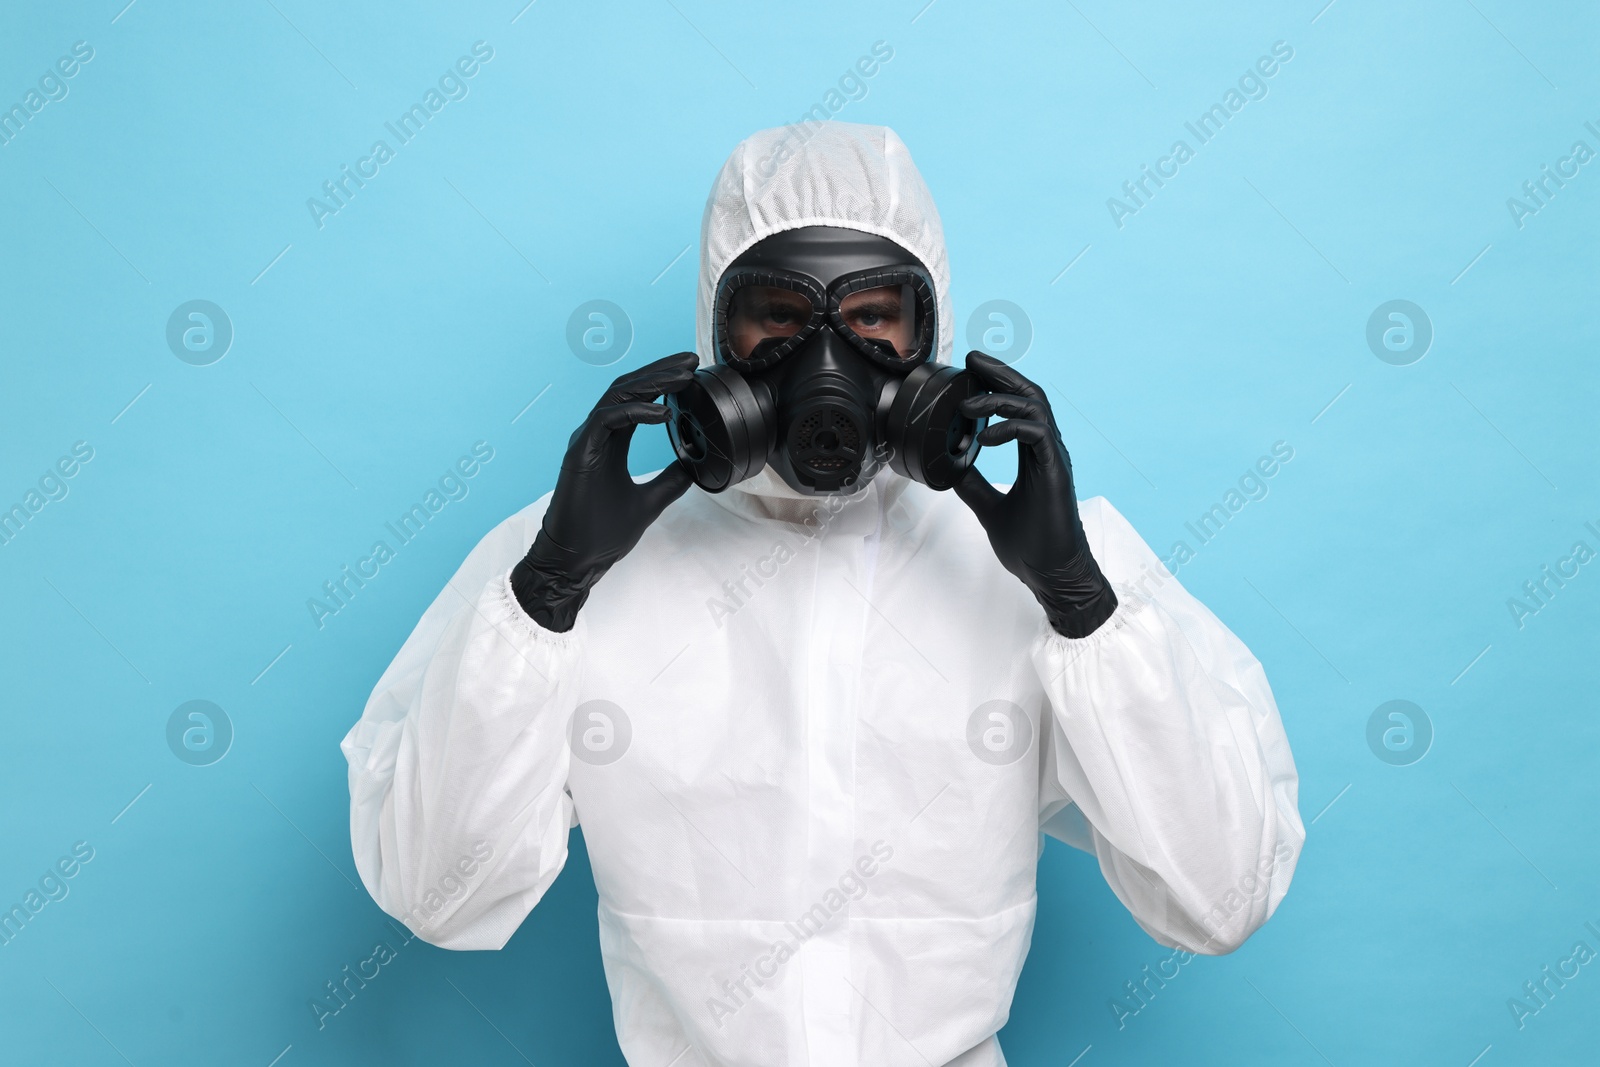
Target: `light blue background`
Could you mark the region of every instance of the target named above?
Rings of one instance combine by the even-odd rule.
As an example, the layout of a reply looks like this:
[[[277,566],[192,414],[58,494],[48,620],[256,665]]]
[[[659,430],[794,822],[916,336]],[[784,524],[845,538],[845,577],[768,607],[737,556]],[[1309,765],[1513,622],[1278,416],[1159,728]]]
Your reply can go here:
[[[1600,161],[1518,228],[1505,202],[1600,124],[1594,7],[1483,1],[1190,4],[823,3],[769,11],[727,1],[421,3],[113,1],[19,6],[0,12],[0,104],[10,106],[79,39],[95,56],[0,152],[5,231],[0,268],[0,506],[15,503],[80,439],[95,456],[0,554],[5,691],[0,904],[10,906],[77,840],[96,855],[0,954],[0,1060],[34,1064],[618,1064],[580,836],[565,872],[504,952],[455,954],[415,941],[321,1031],[307,1003],[396,930],[359,886],[349,852],[343,735],[425,605],[484,531],[551,488],[566,436],[614,375],[692,344],[698,222],[710,179],[741,136],[800,117],[879,39],[895,53],[837,118],[894,126],[938,199],[950,244],[958,326],[981,301],[1006,298],[1026,310],[1035,338],[1017,367],[1050,387],[1085,495],[1106,494],[1161,554],[1280,439],[1295,456],[1179,575],[1264,661],[1295,750],[1310,837],[1291,892],[1276,917],[1233,957],[1196,959],[1120,1028],[1110,1001],[1168,954],[1132,924],[1087,856],[1052,843],[1041,864],[1039,925],[1003,1043],[1013,1065],[1581,1064],[1600,1056],[1600,964],[1589,964],[1519,1029],[1506,1002],[1600,924],[1595,643],[1600,564],[1590,563],[1519,630],[1506,602],[1580,540],[1600,550],[1595,433]],[[496,451],[470,488],[319,631],[305,604],[478,439]],[[320,231],[305,203],[479,39],[495,58]],[[1267,87],[1119,230],[1105,205],[1278,40],[1295,50]],[[225,759],[204,768],[179,762],[164,739],[169,714],[191,698],[217,702],[237,734]],[[625,307],[637,336],[616,366],[586,365],[564,342],[570,311],[596,297]],[[191,298],[225,307],[237,335],[220,363],[191,367],[166,347],[167,316]],[[1367,316],[1391,298],[1417,302],[1436,330],[1425,359],[1393,367],[1366,347]],[[1392,767],[1367,747],[1367,718],[1391,698],[1417,702],[1437,733],[1421,762]],[[640,433],[634,470],[666,462],[665,434]],[[985,454],[984,469],[1007,478],[1010,448]]]

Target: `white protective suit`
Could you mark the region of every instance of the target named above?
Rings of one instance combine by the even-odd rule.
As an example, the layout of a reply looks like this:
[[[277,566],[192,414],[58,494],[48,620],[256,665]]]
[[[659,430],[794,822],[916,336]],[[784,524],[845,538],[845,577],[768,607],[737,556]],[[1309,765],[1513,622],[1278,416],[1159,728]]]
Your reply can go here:
[[[1262,667],[1242,643],[1168,573],[1127,521],[1101,497],[1081,505],[1093,553],[1121,604],[1097,632],[1078,641],[1058,636],[1027,589],[998,563],[976,518],[953,492],[935,493],[886,469],[852,497],[802,498],[768,469],[718,496],[691,487],[596,585],[568,634],[535,624],[514,599],[508,574],[538,533],[548,494],[489,532],[422,617],[341,746],[349,762],[354,862],[376,903],[432,944],[455,949],[501,948],[563,869],[570,827],[581,821],[599,897],[599,935],[620,1046],[634,1067],[1003,1066],[998,1040],[1031,939],[1042,830],[1095,854],[1111,890],[1160,944],[1209,954],[1231,951],[1272,914],[1287,889],[1304,838],[1293,759]],[[887,128],[831,123],[761,132],[738,146],[721,171],[704,215],[697,314],[700,361],[712,362],[709,314],[715,285],[728,262],[771,232],[811,224],[852,227],[889,237],[920,257],[937,284],[939,361],[950,361],[953,326],[941,222],[901,140]]]

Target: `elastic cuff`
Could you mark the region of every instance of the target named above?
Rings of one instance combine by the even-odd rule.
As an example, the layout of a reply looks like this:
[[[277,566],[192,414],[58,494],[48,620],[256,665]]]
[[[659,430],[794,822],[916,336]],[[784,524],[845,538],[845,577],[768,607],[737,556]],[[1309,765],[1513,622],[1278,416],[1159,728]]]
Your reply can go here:
[[[1078,640],[1091,636],[1114,615],[1119,606],[1119,600],[1108,582],[1099,592],[1086,601],[1075,603],[1065,609],[1042,603],[1051,626],[1056,632],[1067,639]]]
[[[536,553],[531,550],[529,554],[511,570],[509,581],[517,602],[528,616],[553,633],[570,631],[599,574],[577,579],[534,558]]]
[[[1080,653],[1097,643],[1109,639],[1127,627],[1132,619],[1149,605],[1149,601],[1131,586],[1115,583],[1112,587],[1114,609],[1091,630],[1079,636],[1063,633],[1046,614],[1046,621],[1041,627],[1041,634],[1048,643],[1056,643]]]
[[[514,568],[501,575],[498,592],[507,618],[511,626],[533,641],[564,651],[574,648],[579,640],[576,621],[564,631],[555,630],[542,623],[522,606],[513,586]]]

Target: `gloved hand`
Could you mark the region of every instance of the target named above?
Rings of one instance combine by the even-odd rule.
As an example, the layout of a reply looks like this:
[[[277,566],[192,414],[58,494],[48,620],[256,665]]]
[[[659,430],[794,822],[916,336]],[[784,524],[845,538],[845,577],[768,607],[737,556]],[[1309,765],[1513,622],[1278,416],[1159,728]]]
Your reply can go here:
[[[1079,516],[1068,455],[1043,389],[999,360],[975,350],[967,356],[966,366],[992,392],[971,397],[961,403],[960,412],[971,417],[1002,415],[1006,421],[989,425],[978,437],[981,445],[990,446],[1017,439],[1019,446],[1016,484],[1003,495],[973,465],[953,488],[979,519],[1001,564],[1027,586],[1044,609],[1052,627],[1067,638],[1089,636],[1115,611],[1117,599],[1090,552]]]
[[[637,544],[647,527],[692,484],[692,475],[677,460],[649,483],[636,484],[628,472],[628,450],[636,425],[665,423],[669,415],[665,405],[652,402],[657,396],[680,390],[690,382],[699,361],[693,352],[685,352],[655,361],[616,379],[571,438],[542,527],[526,557],[512,570],[511,586],[524,610],[543,627],[556,632],[568,632],[594,584]]]

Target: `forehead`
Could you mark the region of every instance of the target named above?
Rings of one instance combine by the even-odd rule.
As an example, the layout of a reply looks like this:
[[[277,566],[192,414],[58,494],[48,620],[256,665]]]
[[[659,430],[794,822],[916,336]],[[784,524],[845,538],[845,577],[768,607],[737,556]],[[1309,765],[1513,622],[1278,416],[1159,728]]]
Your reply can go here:
[[[844,275],[871,268],[907,264],[922,266],[914,255],[890,239],[856,230],[835,227],[811,226],[782,231],[763,239],[734,260],[728,267],[765,267],[797,272],[812,276],[825,287]]]

